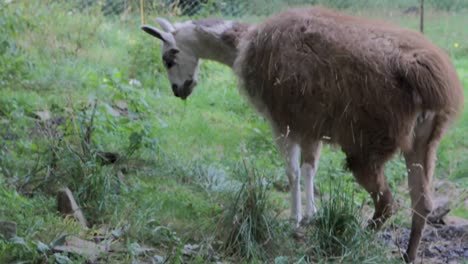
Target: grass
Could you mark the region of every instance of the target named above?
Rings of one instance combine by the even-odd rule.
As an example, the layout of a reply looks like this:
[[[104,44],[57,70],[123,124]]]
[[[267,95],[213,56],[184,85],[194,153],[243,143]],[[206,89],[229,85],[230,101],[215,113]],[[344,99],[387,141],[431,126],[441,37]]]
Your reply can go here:
[[[361,228],[357,201],[370,202],[368,196],[343,169],[343,155],[339,150],[324,148],[316,181],[331,199],[320,201],[317,220],[322,228],[309,230],[307,242],[292,240],[290,226],[279,217],[289,206],[287,193],[276,190],[273,185],[287,185],[282,160],[273,143],[269,127],[238,93],[235,77],[227,67],[211,62],[203,62],[199,83],[193,95],[185,103],[174,97],[159,58],[159,43],[138,30],[139,20],[136,15],[121,21],[118,17],[103,17],[100,10],[90,9],[83,13],[70,12],[69,5],[52,1],[18,1],[1,8],[6,21],[16,27],[2,27],[0,36],[14,42],[16,48],[1,54],[0,74],[17,73],[1,80],[2,94],[0,101],[0,218],[18,223],[18,239],[13,242],[0,239],[0,262],[53,260],[67,257],[44,249],[64,234],[73,235],[92,240],[94,231],[107,226],[106,235],[115,234],[114,240],[124,249],[121,253],[107,256],[109,261],[122,263],[149,260],[155,256],[141,253],[141,248],[152,247],[169,262],[187,261],[182,248],[188,243],[220,249],[219,240],[232,247],[214,254],[223,259],[235,256],[251,262],[266,260],[282,263],[317,260],[313,256],[330,261],[369,261],[387,256],[370,234]],[[427,12],[426,35],[450,54],[466,90],[468,86],[468,36],[464,25],[468,24],[466,13]],[[467,189],[468,111],[466,107],[461,117],[441,143],[435,179],[451,181],[462,191]],[[89,231],[83,231],[72,221],[63,218],[56,212],[54,195],[63,185],[71,188],[93,226]],[[417,17],[399,15],[395,10],[373,12],[353,9],[348,12],[387,19],[412,28],[417,28]],[[398,190],[406,181],[404,164],[397,158],[387,166],[386,173],[394,190]],[[96,156],[101,151],[120,153],[122,158],[116,164],[102,165]],[[462,204],[467,195],[462,193],[455,202],[454,215],[466,217],[468,213]],[[213,258],[212,253],[202,253],[188,260],[201,263]],[[409,225],[405,211],[395,217],[395,224]],[[38,111],[49,111],[53,118],[43,121],[37,117]],[[234,224],[221,229],[214,223],[222,223],[221,219]],[[330,184],[341,181],[343,192]],[[140,81],[142,86],[130,85],[131,78]],[[408,201],[407,193],[396,193]],[[255,251],[249,251],[249,245],[255,245]],[[252,206],[252,199],[261,205]],[[246,172],[244,161],[249,165]]]
[[[364,226],[361,211],[362,205],[360,205],[352,185],[341,178],[336,181],[330,182],[328,188],[329,199],[321,199],[320,204],[320,208],[313,220],[312,224],[307,233],[309,248],[312,258],[312,262],[323,263],[333,262],[344,263],[376,263],[394,261],[395,260],[377,252],[384,252],[383,246],[370,231],[363,227]]]
[[[271,205],[269,199],[269,190],[266,179],[260,175],[255,170],[251,171],[246,167],[244,172],[245,182],[238,191],[234,194],[230,203],[220,221],[218,233],[220,234],[223,242],[222,249],[235,258],[242,260],[265,259],[268,255],[264,249],[275,240],[277,220],[272,214]]]

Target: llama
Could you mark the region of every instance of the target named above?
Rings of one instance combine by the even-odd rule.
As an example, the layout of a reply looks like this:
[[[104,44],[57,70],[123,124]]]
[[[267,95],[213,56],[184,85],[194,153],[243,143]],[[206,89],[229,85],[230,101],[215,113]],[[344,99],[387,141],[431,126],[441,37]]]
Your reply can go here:
[[[298,225],[303,218],[301,199],[300,177],[304,176],[305,202],[305,220],[316,213],[313,184],[323,143],[339,146],[346,155],[346,166],[374,200],[375,211],[369,226],[379,228],[392,213],[393,198],[384,174],[384,165],[397,151],[401,151],[406,161],[409,189],[413,210],[410,240],[405,256],[407,263],[415,260],[427,215],[432,211],[431,184],[435,163],[437,147],[448,126],[460,113],[463,102],[462,86],[448,56],[419,33],[383,22],[361,19],[319,7],[286,10],[256,25],[211,19],[172,24],[164,19],[156,19],[163,30],[147,25],[141,27],[144,31],[163,41],[162,56],[175,96],[185,100],[192,92],[197,83],[199,59],[213,60],[231,67],[239,78],[240,90],[250,102],[269,122],[279,149],[285,160],[287,174],[291,188],[291,216]]]

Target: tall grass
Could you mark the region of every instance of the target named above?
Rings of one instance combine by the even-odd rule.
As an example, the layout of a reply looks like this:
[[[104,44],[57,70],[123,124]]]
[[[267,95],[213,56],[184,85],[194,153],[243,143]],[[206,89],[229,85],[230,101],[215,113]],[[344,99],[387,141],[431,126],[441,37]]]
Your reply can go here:
[[[246,181],[228,204],[226,210],[219,223],[217,232],[220,236],[223,242],[222,249],[228,254],[233,256],[237,259],[243,260],[266,259],[266,248],[275,238],[275,230],[277,223],[272,211],[268,191],[268,186],[264,177],[258,174],[257,170],[245,168],[243,175]]]
[[[356,200],[354,188],[351,184],[343,179],[339,179],[328,183],[329,197],[328,199],[321,198],[319,210],[313,218],[310,226],[307,231],[311,257],[314,262],[326,263],[330,261],[342,263],[377,263],[382,261],[386,263],[389,261],[386,256],[382,254],[384,248],[379,243],[373,233],[364,227],[363,222],[361,209],[363,204],[360,205]]]

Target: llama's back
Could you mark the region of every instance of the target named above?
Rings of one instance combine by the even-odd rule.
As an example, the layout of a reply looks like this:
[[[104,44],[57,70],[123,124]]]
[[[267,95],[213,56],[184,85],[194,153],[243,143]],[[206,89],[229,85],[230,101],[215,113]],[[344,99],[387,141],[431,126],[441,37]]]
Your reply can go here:
[[[373,22],[344,15],[320,8],[290,10],[270,18],[250,31],[244,38],[235,67],[247,96],[259,110],[265,114],[276,125],[282,127],[288,126],[302,136],[321,138],[326,135],[339,143],[352,140],[356,141],[360,133],[375,134],[388,133],[381,138],[386,138],[401,146],[404,136],[408,134],[416,112],[427,110],[449,112],[453,114],[459,111],[463,100],[461,84],[447,56],[418,33],[381,22]],[[341,138],[343,129],[355,130],[351,138]]]

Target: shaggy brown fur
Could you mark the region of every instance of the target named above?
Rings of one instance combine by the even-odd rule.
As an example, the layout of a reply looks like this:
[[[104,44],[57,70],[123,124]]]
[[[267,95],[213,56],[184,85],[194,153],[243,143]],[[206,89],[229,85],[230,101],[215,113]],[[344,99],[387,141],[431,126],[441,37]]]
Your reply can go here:
[[[421,173],[411,171],[410,182],[414,210],[412,234],[407,257],[408,261],[414,260],[424,224],[424,218],[431,209],[430,188],[436,148],[447,126],[460,112],[463,101],[462,85],[448,57],[421,34],[389,24],[352,17],[321,8],[292,9],[269,18],[265,22],[251,28],[242,38],[234,68],[240,78],[242,88],[255,107],[268,118],[275,132],[285,134],[300,145],[322,140],[340,146],[347,156],[347,164],[358,180],[371,194],[376,206],[375,220],[385,220],[391,213],[392,196],[382,172],[384,165],[398,149],[403,150],[410,170],[417,163],[424,168]]]
[[[247,31],[250,26],[249,24],[245,23],[234,23],[234,25],[229,29],[224,32],[221,36],[222,41],[228,45],[234,48],[238,46],[240,41],[244,36],[247,32]]]

